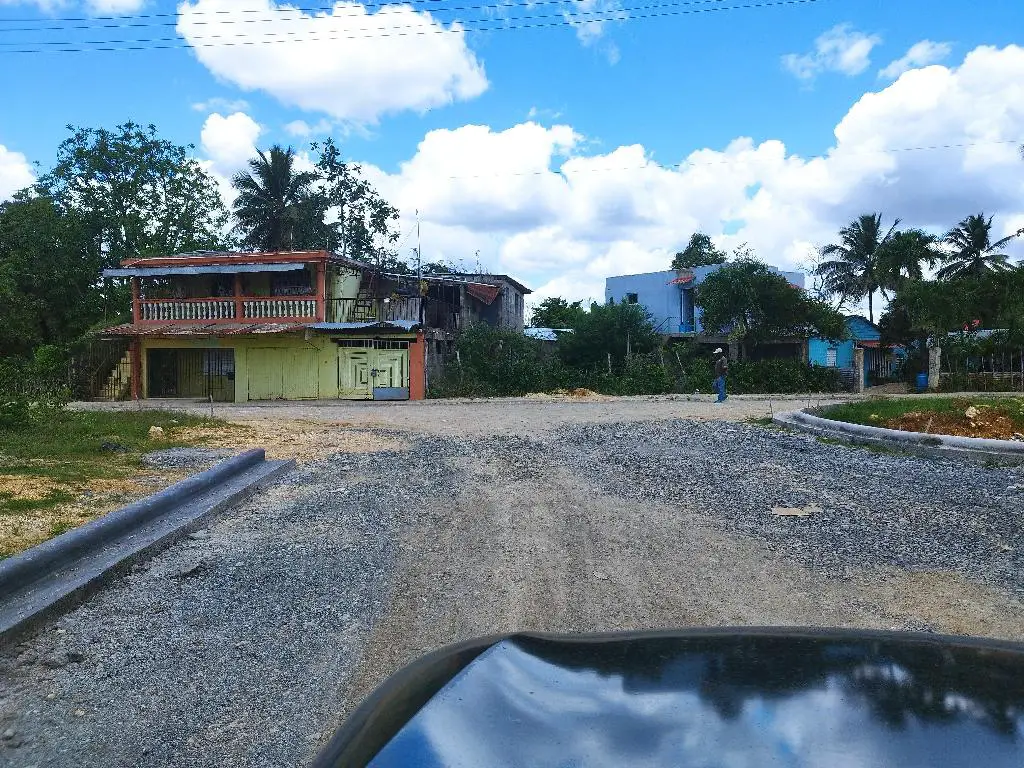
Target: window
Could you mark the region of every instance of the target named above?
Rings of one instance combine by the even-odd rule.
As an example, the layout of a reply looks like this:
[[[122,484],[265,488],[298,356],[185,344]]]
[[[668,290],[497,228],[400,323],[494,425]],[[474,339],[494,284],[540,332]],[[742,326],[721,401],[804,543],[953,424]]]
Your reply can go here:
[[[638,293],[626,293],[625,298],[625,304],[638,304]]]
[[[837,349],[833,347],[827,350],[826,355],[826,367],[837,367]]]
[[[307,296],[313,293],[311,274],[307,269],[285,272],[271,273],[271,296]]]

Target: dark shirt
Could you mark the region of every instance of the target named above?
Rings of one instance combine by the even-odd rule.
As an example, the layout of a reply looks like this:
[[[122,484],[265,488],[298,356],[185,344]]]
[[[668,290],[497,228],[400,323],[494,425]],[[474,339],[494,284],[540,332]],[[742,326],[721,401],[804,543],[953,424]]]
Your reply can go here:
[[[728,359],[723,355],[716,360],[714,366],[715,377],[721,377],[726,375],[728,370]]]

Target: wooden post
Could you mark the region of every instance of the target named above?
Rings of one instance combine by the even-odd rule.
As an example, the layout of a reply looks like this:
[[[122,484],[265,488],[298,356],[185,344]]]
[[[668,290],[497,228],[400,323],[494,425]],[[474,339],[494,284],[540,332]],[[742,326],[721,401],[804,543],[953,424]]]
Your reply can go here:
[[[137,337],[130,342],[130,362],[131,396],[133,400],[137,400],[141,399],[142,393],[142,373],[141,340]]]
[[[938,389],[940,385],[941,357],[941,348],[937,346],[929,348],[928,375],[928,389],[933,391]]]
[[[410,400],[421,400],[425,398],[426,388],[426,344],[422,330],[417,333],[416,339],[409,344]]]
[[[316,313],[316,318],[319,323],[325,321],[326,293],[326,263],[318,263],[316,266],[316,300],[317,304]]]
[[[855,393],[863,393],[865,389],[865,373],[864,366],[865,350],[861,347],[855,347],[854,352],[855,385],[854,390]]]
[[[244,308],[242,300],[242,277],[240,273],[234,273],[234,280],[233,294],[234,300],[234,320],[239,321],[243,320]]]
[[[140,287],[139,278],[133,277],[131,280],[132,304],[132,319],[133,323],[138,323],[140,319]]]

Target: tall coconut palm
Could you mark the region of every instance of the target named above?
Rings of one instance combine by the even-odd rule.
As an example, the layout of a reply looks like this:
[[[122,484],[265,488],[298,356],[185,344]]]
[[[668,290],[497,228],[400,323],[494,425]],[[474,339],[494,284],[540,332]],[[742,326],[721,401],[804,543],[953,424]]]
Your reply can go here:
[[[887,286],[885,270],[881,260],[893,237],[900,220],[896,219],[891,227],[883,235],[882,213],[862,215],[840,230],[840,243],[827,245],[820,251],[824,260],[817,266],[816,271],[823,279],[825,289],[844,298],[859,300],[866,297],[868,301],[869,319],[873,323],[873,295]]]
[[[316,238],[323,228],[322,209],[311,186],[318,176],[312,172],[296,172],[294,166],[295,152],[274,144],[267,153],[258,150],[257,157],[249,161],[250,172],[240,172],[233,177],[232,184],[239,193],[233,205],[238,230],[242,235],[241,245],[245,248],[271,251],[309,248],[322,245]]]
[[[938,270],[937,275],[940,279],[956,279],[981,276],[989,272],[1000,272],[1008,270],[1011,266],[1008,262],[1009,255],[998,250],[1024,232],[1023,230],[994,242],[991,241],[992,216],[986,219],[983,213],[968,216],[944,237],[944,242],[953,249],[946,257],[944,266]]]
[[[879,254],[879,270],[883,287],[898,291],[910,281],[918,281],[923,279],[925,266],[932,267],[943,257],[936,247],[939,238],[918,229],[910,229],[895,233]]]

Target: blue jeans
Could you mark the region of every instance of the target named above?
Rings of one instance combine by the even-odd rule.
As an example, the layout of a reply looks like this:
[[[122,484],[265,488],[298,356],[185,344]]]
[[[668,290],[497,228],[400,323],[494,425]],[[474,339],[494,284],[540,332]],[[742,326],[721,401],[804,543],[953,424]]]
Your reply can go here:
[[[715,378],[713,386],[718,395],[717,402],[722,402],[727,398],[726,389],[726,381],[725,376],[720,376]]]

